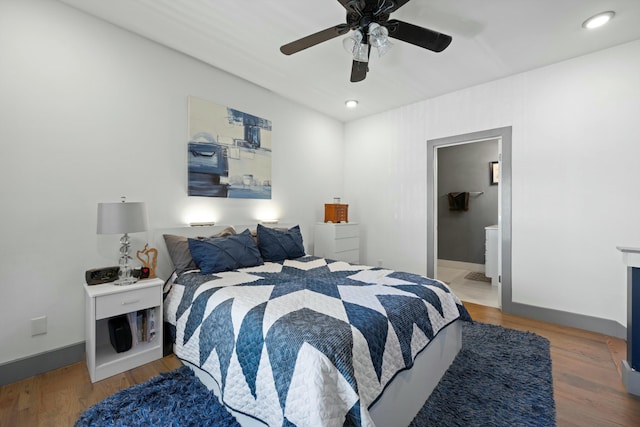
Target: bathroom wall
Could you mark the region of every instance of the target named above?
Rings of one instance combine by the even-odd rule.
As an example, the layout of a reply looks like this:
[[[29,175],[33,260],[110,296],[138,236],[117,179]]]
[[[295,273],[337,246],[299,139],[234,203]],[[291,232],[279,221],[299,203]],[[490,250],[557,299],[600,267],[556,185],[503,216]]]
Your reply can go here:
[[[498,160],[498,140],[491,140],[439,148],[437,152],[437,176],[438,232],[437,247],[438,259],[484,264],[485,227],[498,223],[498,185],[490,185],[490,162]],[[451,192],[470,192],[468,210],[450,210],[447,194]],[[476,195],[477,191],[483,194]]]

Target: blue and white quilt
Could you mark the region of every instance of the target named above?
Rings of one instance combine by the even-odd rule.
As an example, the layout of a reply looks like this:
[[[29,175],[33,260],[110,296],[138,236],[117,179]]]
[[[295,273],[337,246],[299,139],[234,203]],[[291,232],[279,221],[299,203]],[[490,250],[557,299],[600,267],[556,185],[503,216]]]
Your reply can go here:
[[[469,319],[469,315],[457,297],[441,282],[417,275],[307,256],[298,259],[210,275],[185,273],[175,281],[165,301],[165,320],[173,326],[176,340],[175,351],[178,357],[199,366],[211,375],[221,388],[223,401],[228,407],[263,421],[270,426],[373,426],[368,410],[398,371],[411,367],[417,355],[439,331],[459,318]]]

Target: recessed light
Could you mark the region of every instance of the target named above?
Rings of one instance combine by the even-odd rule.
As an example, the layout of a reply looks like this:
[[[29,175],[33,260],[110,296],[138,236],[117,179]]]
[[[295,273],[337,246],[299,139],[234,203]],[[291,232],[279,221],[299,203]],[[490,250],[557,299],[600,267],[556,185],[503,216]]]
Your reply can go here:
[[[356,100],[348,100],[345,102],[345,106],[348,108],[352,109],[357,107],[358,103],[358,101]]]
[[[606,11],[608,12],[603,12],[593,16],[589,18],[583,22],[582,26],[587,29],[592,29],[597,28],[605,24],[611,20],[615,15],[615,11]]]

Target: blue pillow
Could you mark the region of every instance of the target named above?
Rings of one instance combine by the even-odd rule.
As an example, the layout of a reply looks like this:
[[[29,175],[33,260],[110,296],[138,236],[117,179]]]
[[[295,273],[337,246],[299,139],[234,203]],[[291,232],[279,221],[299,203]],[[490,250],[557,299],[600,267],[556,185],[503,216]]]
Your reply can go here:
[[[257,224],[257,229],[258,247],[264,261],[273,261],[277,262],[289,259],[301,257],[305,255],[302,236],[298,225],[287,230],[280,230],[262,226],[261,224]]]
[[[244,232],[226,237],[210,238],[201,240],[195,239],[188,239],[189,249],[197,267],[200,269],[202,274],[212,274],[220,272],[234,270],[238,268],[257,266],[263,264],[262,258],[249,230],[245,230]]]

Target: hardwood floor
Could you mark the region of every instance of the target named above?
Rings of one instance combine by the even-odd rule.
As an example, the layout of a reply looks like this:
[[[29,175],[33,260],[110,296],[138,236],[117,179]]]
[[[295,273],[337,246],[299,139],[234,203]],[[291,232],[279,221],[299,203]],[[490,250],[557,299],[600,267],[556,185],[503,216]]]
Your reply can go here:
[[[92,384],[85,363],[81,362],[7,385],[0,388],[0,427],[59,427],[72,426],[83,411],[96,403],[120,390],[144,381],[160,373],[173,370],[182,364],[173,354],[162,359]]]
[[[475,321],[496,324],[515,329],[534,332],[550,340],[554,386],[558,426],[640,426],[640,398],[628,394],[620,380],[619,365],[626,354],[625,341],[590,332],[504,314],[497,309],[470,303],[465,303]],[[72,426],[79,415],[87,408],[119,390],[144,381],[160,373],[175,369],[182,363],[172,355],[162,359],[93,384],[91,384],[85,364],[81,362],[1,387],[0,392],[0,426],[14,427],[59,426]]]
[[[545,322],[504,314],[500,310],[469,303],[464,303],[474,320],[499,325],[517,330],[530,331],[549,339],[552,361],[552,367],[558,426],[640,426],[640,398],[627,393],[621,381],[619,370],[621,360],[626,358],[626,342],[622,340],[583,330],[564,327]]]

